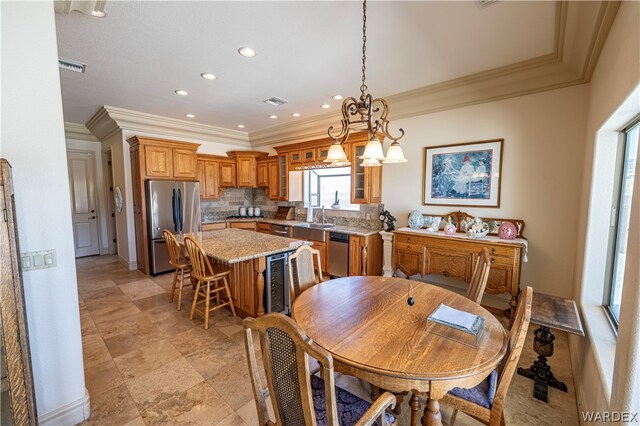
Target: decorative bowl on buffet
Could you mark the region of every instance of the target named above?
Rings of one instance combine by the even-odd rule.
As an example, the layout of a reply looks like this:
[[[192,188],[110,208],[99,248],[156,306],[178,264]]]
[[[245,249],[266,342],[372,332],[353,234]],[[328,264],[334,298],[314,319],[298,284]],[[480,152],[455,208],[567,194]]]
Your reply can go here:
[[[490,232],[490,227],[488,223],[483,221],[480,217],[475,217],[475,218],[467,222],[466,233],[469,238],[477,239],[485,237]]]

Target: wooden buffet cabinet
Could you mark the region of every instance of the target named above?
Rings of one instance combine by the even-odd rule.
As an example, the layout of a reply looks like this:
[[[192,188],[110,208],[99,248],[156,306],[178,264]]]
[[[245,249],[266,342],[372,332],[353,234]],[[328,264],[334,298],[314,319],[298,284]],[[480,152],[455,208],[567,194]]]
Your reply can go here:
[[[490,254],[491,267],[485,292],[492,294],[508,293],[511,295],[510,305],[512,318],[515,311],[516,302],[519,291],[521,267],[525,246],[516,242],[507,240],[488,240],[463,238],[446,236],[442,232],[431,234],[421,231],[415,231],[405,228],[393,232],[393,270],[408,276],[419,274],[423,276],[433,274],[454,278],[458,278],[468,283],[471,278],[474,264],[482,248],[487,248]]]
[[[132,178],[133,213],[134,217],[137,265],[138,269],[149,275],[149,254],[146,203],[145,181],[150,179],[159,180],[177,180],[192,181],[198,179],[199,167],[196,152],[199,144],[172,141],[160,139],[135,136],[128,140],[130,147]]]

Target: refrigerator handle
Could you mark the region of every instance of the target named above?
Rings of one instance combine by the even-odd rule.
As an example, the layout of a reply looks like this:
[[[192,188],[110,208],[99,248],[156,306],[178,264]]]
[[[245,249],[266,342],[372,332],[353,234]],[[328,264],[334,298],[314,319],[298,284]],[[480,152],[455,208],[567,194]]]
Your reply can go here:
[[[178,220],[179,232],[182,233],[183,229],[183,210],[184,208],[182,200],[182,193],[180,188],[178,188]]]
[[[174,187],[172,197],[172,213],[174,228],[174,232],[178,232],[178,227],[176,203],[176,190]]]

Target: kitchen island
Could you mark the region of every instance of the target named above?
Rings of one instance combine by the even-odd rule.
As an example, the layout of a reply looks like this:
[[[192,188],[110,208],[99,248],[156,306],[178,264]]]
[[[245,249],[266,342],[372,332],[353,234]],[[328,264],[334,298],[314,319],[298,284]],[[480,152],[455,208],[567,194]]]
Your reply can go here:
[[[233,302],[239,317],[257,317],[265,314],[264,298],[265,282],[265,271],[267,264],[267,257],[276,254],[295,250],[306,242],[288,238],[238,229],[231,228],[219,230],[186,234],[176,236],[181,244],[185,237],[191,237],[198,241],[211,261],[228,265],[232,269],[229,283]],[[285,287],[284,292],[289,290]]]

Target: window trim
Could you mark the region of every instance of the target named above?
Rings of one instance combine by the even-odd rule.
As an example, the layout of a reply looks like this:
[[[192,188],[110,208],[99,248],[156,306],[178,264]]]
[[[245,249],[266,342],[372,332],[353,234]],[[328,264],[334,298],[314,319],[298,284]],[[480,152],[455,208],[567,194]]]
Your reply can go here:
[[[339,174],[323,175],[317,173],[313,170],[309,170],[308,189],[308,201],[309,207],[314,208],[321,208],[321,204],[313,205],[311,201],[312,199],[312,195],[318,195],[318,203],[320,203],[320,194],[321,182],[322,178],[329,177],[343,177],[347,176],[352,178],[351,173],[347,172]],[[314,193],[312,190],[312,184],[311,173],[316,173],[316,178],[317,186]],[[340,211],[358,211],[357,209],[340,207]]]
[[[619,319],[614,313],[611,307],[611,303],[613,292],[614,275],[616,271],[615,266],[617,243],[619,237],[620,209],[622,202],[622,194],[624,179],[625,163],[628,140],[628,135],[630,131],[640,125],[640,114],[632,120],[620,131],[618,140],[614,180],[613,198],[611,208],[611,214],[614,214],[613,210],[615,207],[615,224],[610,231],[606,261],[606,279],[603,290],[603,307],[607,318],[616,336],[618,333]]]

